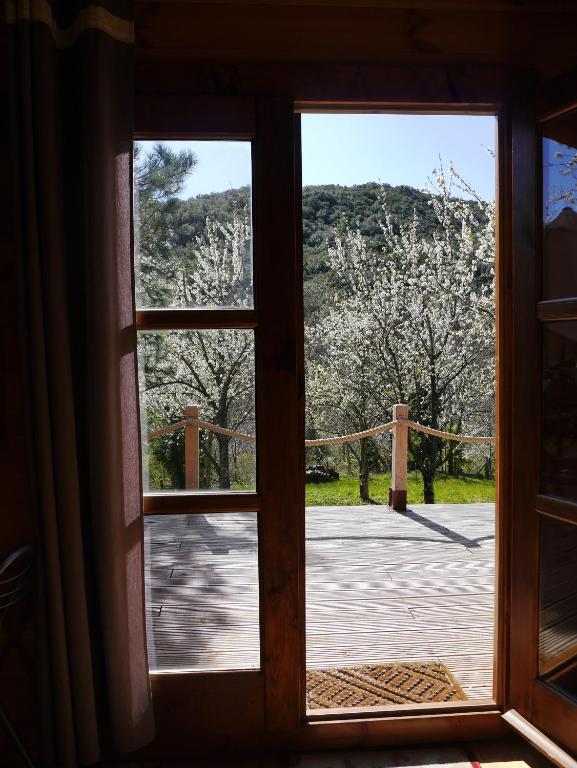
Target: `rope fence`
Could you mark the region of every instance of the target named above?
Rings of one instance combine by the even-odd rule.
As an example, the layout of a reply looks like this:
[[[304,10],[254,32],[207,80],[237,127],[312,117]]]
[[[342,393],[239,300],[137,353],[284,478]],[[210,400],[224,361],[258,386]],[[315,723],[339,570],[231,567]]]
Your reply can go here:
[[[195,424],[199,427],[206,429],[215,433],[222,434],[232,438],[249,442],[256,442],[256,436],[224,428],[198,418],[186,418],[170,425],[148,433],[148,439],[159,437],[173,432],[179,429]]]
[[[385,424],[363,431],[346,435],[315,439],[309,439],[304,441],[306,447],[310,447],[330,445],[339,445],[369,437],[392,430],[397,425],[398,421],[394,420]]]
[[[305,447],[315,447],[329,445],[339,445],[374,436],[378,434],[390,431],[400,424],[405,424],[408,428],[444,439],[460,442],[475,444],[495,444],[495,438],[491,436],[484,436],[464,435],[435,429],[410,420],[397,419],[364,431],[338,436],[314,439],[308,439],[304,441]],[[198,427],[239,440],[256,443],[256,436],[221,427],[210,422],[199,419],[187,418],[148,433],[148,440],[168,434],[195,423]]]
[[[495,438],[491,436],[483,436],[461,435],[445,431],[437,430],[420,424],[407,419],[406,423],[408,427],[418,431],[445,439],[459,442],[483,444],[495,444]]]
[[[407,501],[407,473],[408,433],[409,429],[450,441],[477,444],[495,444],[495,438],[491,436],[466,435],[435,429],[410,420],[408,406],[403,404],[395,404],[393,408],[393,420],[366,430],[344,435],[304,440],[305,447],[331,446],[344,444],[392,431],[391,484],[389,492],[389,504],[395,511],[405,511]],[[238,440],[252,443],[256,443],[256,436],[217,425],[199,418],[198,406],[188,406],[185,410],[183,419],[148,433],[148,439],[152,439],[184,429],[185,475],[185,489],[199,488],[200,476],[200,452],[199,431],[203,429]]]

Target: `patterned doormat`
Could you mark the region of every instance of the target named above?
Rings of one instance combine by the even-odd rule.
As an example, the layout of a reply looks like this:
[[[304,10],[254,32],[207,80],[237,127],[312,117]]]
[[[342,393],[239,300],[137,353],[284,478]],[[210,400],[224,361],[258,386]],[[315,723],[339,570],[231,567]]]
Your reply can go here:
[[[467,697],[446,666],[440,663],[418,664],[397,663],[384,665],[367,665],[327,669],[307,669],[307,709],[337,708],[399,704],[464,701]]]

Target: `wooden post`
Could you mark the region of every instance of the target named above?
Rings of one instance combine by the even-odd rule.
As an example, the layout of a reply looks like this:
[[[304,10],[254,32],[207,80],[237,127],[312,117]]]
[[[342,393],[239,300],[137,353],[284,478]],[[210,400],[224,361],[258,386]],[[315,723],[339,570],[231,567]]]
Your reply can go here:
[[[404,404],[394,404],[393,409],[393,419],[401,422],[393,428],[391,483],[389,494],[389,506],[396,511],[405,511],[407,502],[407,464],[408,442],[408,427],[406,423],[408,416],[408,406]]]
[[[199,489],[199,427],[197,422],[199,411],[197,406],[187,406],[184,413],[185,419],[192,419],[186,425],[184,429],[185,435],[185,489]]]

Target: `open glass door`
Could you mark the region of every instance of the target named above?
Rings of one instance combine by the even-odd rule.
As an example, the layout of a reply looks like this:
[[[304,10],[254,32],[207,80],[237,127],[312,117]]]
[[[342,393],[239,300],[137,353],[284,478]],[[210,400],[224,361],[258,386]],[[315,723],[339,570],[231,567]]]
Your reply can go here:
[[[290,99],[262,99],[240,110],[234,98],[188,107],[193,118],[183,117],[180,99],[142,119],[134,152],[134,240],[143,450],[147,635],[157,738],[146,750],[147,759],[181,758],[197,748],[240,751],[258,748],[266,737],[296,733],[300,724],[298,671],[301,634],[298,595],[301,484],[294,481],[302,469],[303,426],[301,355],[302,320],[294,300],[299,285],[294,234],[294,115]]]
[[[526,474],[524,481],[529,488],[534,484],[533,503],[526,495],[523,510],[517,499],[513,523],[511,662],[511,705],[536,727],[570,752],[577,751],[577,593],[577,110],[568,106],[541,120],[537,131],[535,160],[537,205],[536,214],[535,283],[532,277],[526,278],[525,299],[534,288],[536,312],[525,334],[535,342],[533,357],[541,360],[529,380],[536,384],[520,384],[520,391],[526,392],[526,403],[530,402],[533,387],[534,415],[527,433],[530,438],[525,469],[518,460],[513,463],[514,474]]]
[[[321,105],[301,114],[302,148],[303,287],[305,336],[306,454],[306,715],[315,721],[332,717],[389,715],[400,707],[422,714],[423,709],[493,704],[496,523],[494,459],[495,441],[495,146],[497,123],[495,114],[417,114],[413,112],[331,112]]]

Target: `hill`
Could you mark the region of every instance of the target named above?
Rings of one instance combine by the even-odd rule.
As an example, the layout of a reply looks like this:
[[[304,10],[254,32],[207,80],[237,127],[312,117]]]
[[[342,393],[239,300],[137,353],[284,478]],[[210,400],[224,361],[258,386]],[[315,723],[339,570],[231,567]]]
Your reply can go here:
[[[430,195],[408,186],[394,186],[367,183],[362,185],[349,186],[331,185],[305,186],[302,194],[304,281],[305,303],[308,313],[314,313],[318,308],[327,289],[332,287],[332,273],[326,258],[327,248],[334,227],[346,223],[352,226],[358,226],[371,244],[377,246],[381,232],[379,222],[382,216],[380,195],[385,194],[392,212],[399,222],[406,220],[416,211],[424,225],[425,234],[434,229],[436,222],[430,204]],[[249,204],[249,187],[243,187],[227,191],[201,195],[182,201],[174,201],[178,223],[176,230],[184,239],[201,232],[208,214],[223,221],[230,217],[235,207],[243,207]]]

